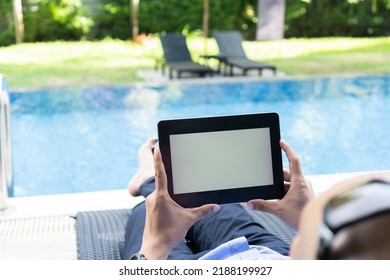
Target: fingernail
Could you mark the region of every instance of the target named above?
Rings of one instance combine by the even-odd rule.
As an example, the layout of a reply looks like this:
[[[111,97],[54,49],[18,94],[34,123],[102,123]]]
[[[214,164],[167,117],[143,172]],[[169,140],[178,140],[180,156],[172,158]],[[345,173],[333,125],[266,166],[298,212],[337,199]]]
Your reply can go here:
[[[255,209],[254,208],[254,207],[253,203],[248,202],[247,204],[247,208],[251,210]]]
[[[219,205],[215,205],[212,210],[213,213],[215,213],[219,211],[220,210],[220,206]]]

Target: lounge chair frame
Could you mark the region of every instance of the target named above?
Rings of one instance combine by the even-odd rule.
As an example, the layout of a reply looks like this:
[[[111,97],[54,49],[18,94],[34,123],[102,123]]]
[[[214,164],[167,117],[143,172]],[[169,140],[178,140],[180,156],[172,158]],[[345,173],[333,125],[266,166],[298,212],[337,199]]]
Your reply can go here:
[[[160,40],[162,45],[164,56],[164,60],[161,66],[162,68],[162,72],[165,76],[165,68],[168,67],[169,69],[169,78],[172,79],[173,77],[173,71],[177,71],[177,77],[180,78],[182,77],[182,73],[188,73],[197,74],[201,77],[208,75],[212,76],[216,72],[212,68],[202,65],[198,63],[193,60],[189,51],[186,41],[186,36],[179,33],[168,33],[165,35],[161,35]]]
[[[243,41],[240,31],[220,31],[218,32],[214,32],[213,35],[217,43],[219,50],[219,56],[223,58],[222,62],[226,64],[229,68],[229,73],[232,77],[234,73],[234,67],[242,70],[243,75],[247,75],[248,70],[258,70],[260,76],[265,68],[266,69],[271,70],[275,76],[277,70],[275,66],[261,61],[252,60],[248,58],[242,45]]]

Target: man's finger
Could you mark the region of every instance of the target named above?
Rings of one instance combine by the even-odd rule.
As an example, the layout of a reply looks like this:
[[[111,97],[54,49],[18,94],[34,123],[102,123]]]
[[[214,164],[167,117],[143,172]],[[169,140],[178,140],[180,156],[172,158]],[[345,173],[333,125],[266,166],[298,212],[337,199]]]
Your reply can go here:
[[[290,170],[286,169],[283,169],[283,177],[285,182],[289,182],[291,181],[291,177]]]
[[[277,213],[279,209],[279,205],[278,201],[269,201],[261,199],[254,199],[256,200],[252,200],[248,201],[247,206],[250,209],[274,214],[278,214]]]
[[[164,166],[160,150],[157,148],[155,148],[154,153],[154,162],[155,176],[156,184],[155,182],[155,187],[156,191],[166,191],[167,189],[167,180]]]
[[[282,149],[285,153],[289,161],[289,165],[291,174],[291,176],[302,176],[302,172],[301,170],[300,163],[299,159],[292,148],[283,140],[280,140],[280,145]]]
[[[216,204],[206,204],[208,205],[203,205],[199,207],[190,209],[190,210],[194,216],[195,222],[204,216],[205,216],[212,213],[218,212],[220,208],[220,206]]]
[[[287,194],[287,193],[290,189],[291,185],[289,182],[285,182],[284,185],[284,193]]]

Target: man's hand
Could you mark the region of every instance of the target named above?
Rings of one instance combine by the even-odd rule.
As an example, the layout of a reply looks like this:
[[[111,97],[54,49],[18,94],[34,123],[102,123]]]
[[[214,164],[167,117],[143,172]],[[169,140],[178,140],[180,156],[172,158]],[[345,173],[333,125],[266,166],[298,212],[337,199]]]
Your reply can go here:
[[[274,214],[281,218],[286,223],[293,228],[297,229],[301,212],[306,203],[314,197],[314,194],[310,182],[304,178],[301,169],[300,163],[298,158],[293,150],[285,141],[281,140],[280,145],[282,149],[285,153],[289,161],[289,170],[285,169],[284,172],[284,181],[285,195],[281,200],[271,201],[260,199],[248,200],[247,207],[255,210],[262,211]]]
[[[198,220],[207,214],[215,212],[219,210],[219,206],[215,204],[210,204],[195,208],[187,209],[183,208],[174,202],[169,195],[167,188],[167,179],[160,151],[157,147],[154,152],[154,161],[156,185],[155,191],[146,198],[146,218],[142,246],[140,252],[144,254],[147,259],[166,259],[173,248],[183,240],[190,227]]]

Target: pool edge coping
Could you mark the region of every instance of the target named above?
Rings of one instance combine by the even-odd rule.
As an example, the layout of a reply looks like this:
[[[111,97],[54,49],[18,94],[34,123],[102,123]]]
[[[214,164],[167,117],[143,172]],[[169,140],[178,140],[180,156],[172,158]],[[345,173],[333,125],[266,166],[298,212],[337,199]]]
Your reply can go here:
[[[57,85],[35,86],[9,86],[9,92],[20,92],[35,91],[47,89],[64,89],[68,88],[70,89],[79,87],[84,88],[97,88],[101,87],[104,88],[111,87],[118,88],[138,86],[155,87],[179,84],[205,84],[231,83],[266,81],[276,81],[307,80],[325,79],[336,78],[353,78],[376,77],[390,76],[390,73],[346,73],[325,74],[317,75],[309,75],[305,74],[299,75],[288,75],[281,73],[275,76],[256,76],[252,75],[248,76],[230,76],[195,78],[188,78],[159,81],[143,81],[123,82],[103,84],[77,84]]]
[[[108,190],[102,191],[48,195],[17,197],[12,197],[8,198],[8,204],[11,208],[8,214],[4,214],[0,215],[0,220],[42,216],[65,215],[73,216],[82,211],[94,211],[114,209],[132,208],[136,205],[144,200],[142,197],[132,197],[127,190]],[[388,173],[390,170],[378,170],[374,171],[326,174],[310,175],[306,176],[312,184],[315,195],[319,195],[338,183],[349,178],[365,174],[376,173]]]

